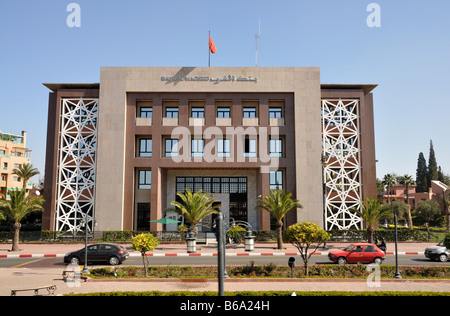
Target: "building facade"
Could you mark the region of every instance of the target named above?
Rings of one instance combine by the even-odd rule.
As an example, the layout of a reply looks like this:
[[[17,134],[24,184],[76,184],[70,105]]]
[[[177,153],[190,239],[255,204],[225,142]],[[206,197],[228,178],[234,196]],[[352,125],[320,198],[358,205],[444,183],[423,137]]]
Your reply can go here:
[[[9,198],[8,191],[14,189],[23,189],[23,183],[22,179],[13,173],[13,170],[18,168],[25,163],[30,163],[31,150],[26,147],[26,131],[22,131],[21,135],[0,132],[0,197]],[[32,186],[31,182],[26,184],[26,189],[30,189]]]
[[[449,186],[442,182],[437,180],[431,180],[431,185],[429,188],[428,192],[416,192],[416,186],[412,185],[408,186],[408,193],[406,186],[397,185],[392,187],[386,187],[387,191],[382,194],[383,201],[386,203],[390,203],[392,201],[403,201],[408,204],[411,210],[415,210],[418,205],[420,201],[427,200],[431,200],[435,201],[439,204],[443,214],[445,214],[445,206],[443,200],[444,196],[450,192]]]
[[[292,192],[304,208],[288,212],[286,225],[301,221],[312,221],[327,229],[361,228],[362,220],[351,211],[366,196],[376,196],[376,181],[372,91],[376,85],[321,85],[319,68],[163,67],[101,67],[100,83],[86,84],[44,84],[50,89],[45,184],[45,211],[43,217],[43,229],[78,231],[82,219],[87,219],[91,229],[95,219],[96,231],[115,230],[162,230],[161,224],[149,222],[166,216],[179,219],[175,213],[164,212],[176,198],[176,192],[204,190],[213,194],[226,218],[247,221],[256,229],[270,229],[270,214],[256,208],[258,199],[279,188]],[[204,220],[204,228],[212,224],[210,218]],[[175,230],[176,226],[167,225],[166,229]]]

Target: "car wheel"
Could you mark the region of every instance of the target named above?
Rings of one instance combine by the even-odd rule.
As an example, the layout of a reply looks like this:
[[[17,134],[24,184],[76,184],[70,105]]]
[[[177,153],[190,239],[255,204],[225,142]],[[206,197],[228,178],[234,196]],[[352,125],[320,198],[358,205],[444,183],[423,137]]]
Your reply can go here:
[[[448,258],[446,254],[442,254],[438,256],[438,260],[441,262],[447,262]]]
[[[378,257],[376,257],[373,262],[374,263],[378,265],[381,265],[382,261],[382,259]]]
[[[337,259],[337,263],[340,264],[346,264],[347,262],[347,261],[344,257],[340,257]]]
[[[110,256],[109,263],[112,267],[113,266],[120,264],[120,260],[117,257],[113,256],[111,258]]]
[[[70,264],[80,265],[80,259],[77,257],[72,257],[70,260]]]

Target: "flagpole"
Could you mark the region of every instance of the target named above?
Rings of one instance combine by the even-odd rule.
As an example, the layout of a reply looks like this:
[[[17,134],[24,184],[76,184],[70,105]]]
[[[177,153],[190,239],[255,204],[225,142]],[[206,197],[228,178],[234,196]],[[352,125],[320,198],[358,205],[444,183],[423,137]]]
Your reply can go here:
[[[210,67],[210,57],[211,51],[209,46],[210,32],[209,30],[208,45],[209,56],[208,63],[208,67]]]

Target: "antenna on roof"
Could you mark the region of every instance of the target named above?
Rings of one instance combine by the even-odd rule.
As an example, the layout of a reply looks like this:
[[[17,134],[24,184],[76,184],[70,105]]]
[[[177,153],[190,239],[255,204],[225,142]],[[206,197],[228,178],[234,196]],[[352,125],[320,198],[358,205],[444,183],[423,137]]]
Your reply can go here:
[[[256,50],[256,67],[258,67],[258,40],[260,37],[260,20],[259,18],[259,23],[258,34],[255,34],[255,38]]]

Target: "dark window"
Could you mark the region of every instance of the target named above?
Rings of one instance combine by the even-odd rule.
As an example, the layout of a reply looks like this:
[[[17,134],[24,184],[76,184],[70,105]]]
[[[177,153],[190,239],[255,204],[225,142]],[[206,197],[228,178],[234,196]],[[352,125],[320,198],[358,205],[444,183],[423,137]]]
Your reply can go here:
[[[138,189],[151,189],[151,171],[149,170],[140,170],[139,173],[139,182]]]
[[[191,110],[191,117],[194,118],[204,118],[204,108],[202,107],[193,107]]]
[[[254,107],[244,107],[243,110],[243,117],[246,118],[256,118],[256,108]]]
[[[282,108],[280,107],[270,107],[269,110],[269,118],[282,118]]]
[[[204,155],[204,140],[202,139],[192,139],[191,142],[191,157],[203,157]]]
[[[140,110],[139,117],[144,118],[152,118],[152,108],[150,107],[141,107]]]
[[[152,139],[151,139],[144,138],[139,140],[139,157],[152,157]]]
[[[176,107],[167,107],[165,113],[165,117],[170,118],[178,118],[178,108]]]
[[[239,177],[176,177],[176,192],[184,192],[187,187],[193,192],[199,191],[201,190],[205,192],[216,193],[240,193],[247,194],[247,178],[243,177],[237,178]]]
[[[218,139],[217,142],[217,156],[220,157],[230,157],[231,153],[231,149],[230,144],[231,144],[230,139]]]
[[[283,155],[283,151],[282,140],[280,139],[272,139],[272,137],[269,141],[269,156],[272,157],[282,157]]]
[[[220,107],[218,108],[217,109],[217,118],[230,118],[230,114],[231,112],[229,107]]]
[[[283,189],[283,172],[279,170],[278,171],[272,172],[271,171],[269,176],[270,180],[270,189],[279,190],[279,189]]]
[[[150,203],[137,203],[137,230],[140,231],[147,231],[150,229],[149,224],[150,226],[149,220],[150,222]]]
[[[171,139],[169,138],[165,140],[165,157],[177,157],[178,155],[178,139]]]
[[[247,218],[247,194],[245,193],[230,193],[229,210],[230,217],[237,221],[238,220],[245,221],[249,220]]]
[[[244,141],[244,157],[257,157],[257,141],[258,140],[247,137],[246,137]]]

